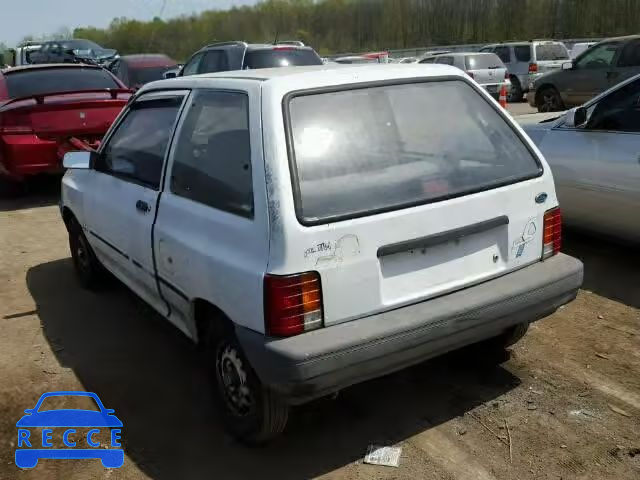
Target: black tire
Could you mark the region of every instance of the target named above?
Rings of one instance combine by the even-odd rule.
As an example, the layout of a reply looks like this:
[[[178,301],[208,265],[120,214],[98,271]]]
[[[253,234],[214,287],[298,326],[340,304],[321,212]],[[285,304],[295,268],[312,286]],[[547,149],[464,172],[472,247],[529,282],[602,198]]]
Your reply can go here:
[[[540,91],[536,92],[536,105],[539,112],[543,113],[561,111],[565,109],[564,104],[560,95],[556,88],[549,86],[542,88]]]
[[[0,176],[0,198],[12,198],[17,196],[24,192],[24,188],[23,184],[11,180],[5,177]]]
[[[522,102],[523,98],[523,91],[519,81],[517,77],[512,76],[510,77],[511,83],[511,89],[508,98],[508,103],[517,103]]]
[[[68,228],[70,249],[75,271],[82,286],[87,289],[94,290],[103,284],[105,277],[105,272],[104,268],[96,257],[81,227],[75,219],[70,219]]]
[[[203,346],[204,356],[214,389],[214,396],[224,424],[225,430],[238,441],[247,445],[261,445],[280,435],[284,430],[288,421],[289,405],[276,393],[261,383],[242,350],[231,328],[226,326],[222,328],[209,328],[209,331],[204,333]]]

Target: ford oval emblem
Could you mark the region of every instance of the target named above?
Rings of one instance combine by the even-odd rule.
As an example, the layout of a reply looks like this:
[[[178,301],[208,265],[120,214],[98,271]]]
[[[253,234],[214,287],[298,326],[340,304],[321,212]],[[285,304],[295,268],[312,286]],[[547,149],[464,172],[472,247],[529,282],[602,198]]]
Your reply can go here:
[[[548,197],[547,193],[543,192],[541,193],[539,193],[535,198],[535,202],[539,204],[541,204],[545,203]]]

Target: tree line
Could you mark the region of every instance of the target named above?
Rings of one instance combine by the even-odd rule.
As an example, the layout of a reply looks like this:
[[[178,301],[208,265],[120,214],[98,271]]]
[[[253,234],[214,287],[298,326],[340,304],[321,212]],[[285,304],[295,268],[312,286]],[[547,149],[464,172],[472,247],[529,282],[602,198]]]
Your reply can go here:
[[[296,39],[312,46],[322,54],[419,47],[437,45],[551,38],[603,37],[635,33],[640,30],[640,0],[268,0],[255,5],[209,11],[167,20],[156,18],[148,22],[116,17],[106,29],[78,28],[73,33],[74,37],[91,39],[106,47],[117,49],[121,54],[163,52],[178,60],[184,60],[203,45],[217,41],[240,40],[251,42],[271,42],[275,40]]]

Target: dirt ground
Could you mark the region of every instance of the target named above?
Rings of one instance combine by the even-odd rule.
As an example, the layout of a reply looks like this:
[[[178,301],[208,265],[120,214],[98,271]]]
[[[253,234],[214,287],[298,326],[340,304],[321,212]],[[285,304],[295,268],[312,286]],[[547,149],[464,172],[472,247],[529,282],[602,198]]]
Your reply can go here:
[[[483,361],[471,350],[455,353],[389,376],[347,389],[334,400],[327,399],[296,409],[285,435],[267,447],[250,449],[238,445],[223,433],[212,404],[207,378],[189,341],[118,283],[98,294],[82,290],[74,278],[65,232],[56,204],[56,191],[32,194],[18,201],[0,201],[0,479],[241,478],[302,479],[316,477],[336,479],[640,479],[640,251],[570,234],[564,249],[585,262],[585,285],[577,300],[536,325],[501,365]],[[95,391],[123,422],[122,440],[126,461],[121,469],[107,470],[96,460],[42,460],[34,470],[21,470],[13,464],[17,437],[16,423],[25,408],[32,408],[42,393],[63,390]],[[361,461],[370,443],[403,447],[399,468],[369,466]]]

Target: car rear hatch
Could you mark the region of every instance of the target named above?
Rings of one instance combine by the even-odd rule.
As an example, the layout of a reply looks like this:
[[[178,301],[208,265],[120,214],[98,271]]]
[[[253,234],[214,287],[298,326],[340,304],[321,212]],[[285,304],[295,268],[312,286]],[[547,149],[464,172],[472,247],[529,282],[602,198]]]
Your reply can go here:
[[[91,67],[57,67],[10,72],[5,75],[11,100],[0,106],[1,133],[5,135],[34,135],[43,140],[54,140],[62,145],[71,137],[77,137],[93,144],[102,137],[130,98],[132,92],[121,87],[107,71]]]
[[[269,269],[275,273],[314,271],[320,272],[325,325],[343,322],[442,295],[504,274],[541,259],[544,212],[555,199],[551,176],[544,175],[539,160],[505,117],[466,80],[439,80],[293,95],[286,103],[290,135],[290,156],[297,221],[286,233],[287,241],[282,252],[273,245]],[[536,203],[542,192],[552,200],[547,205]],[[271,222],[282,223],[281,218],[272,218]]]
[[[570,55],[564,44],[557,42],[543,42],[535,44],[535,54],[537,69],[535,73],[544,74],[561,68],[563,63],[570,60]]]
[[[500,85],[504,83],[506,75],[507,69],[498,56],[492,53],[479,53],[465,56],[465,64],[467,73],[491,93],[496,94],[499,92]]]

